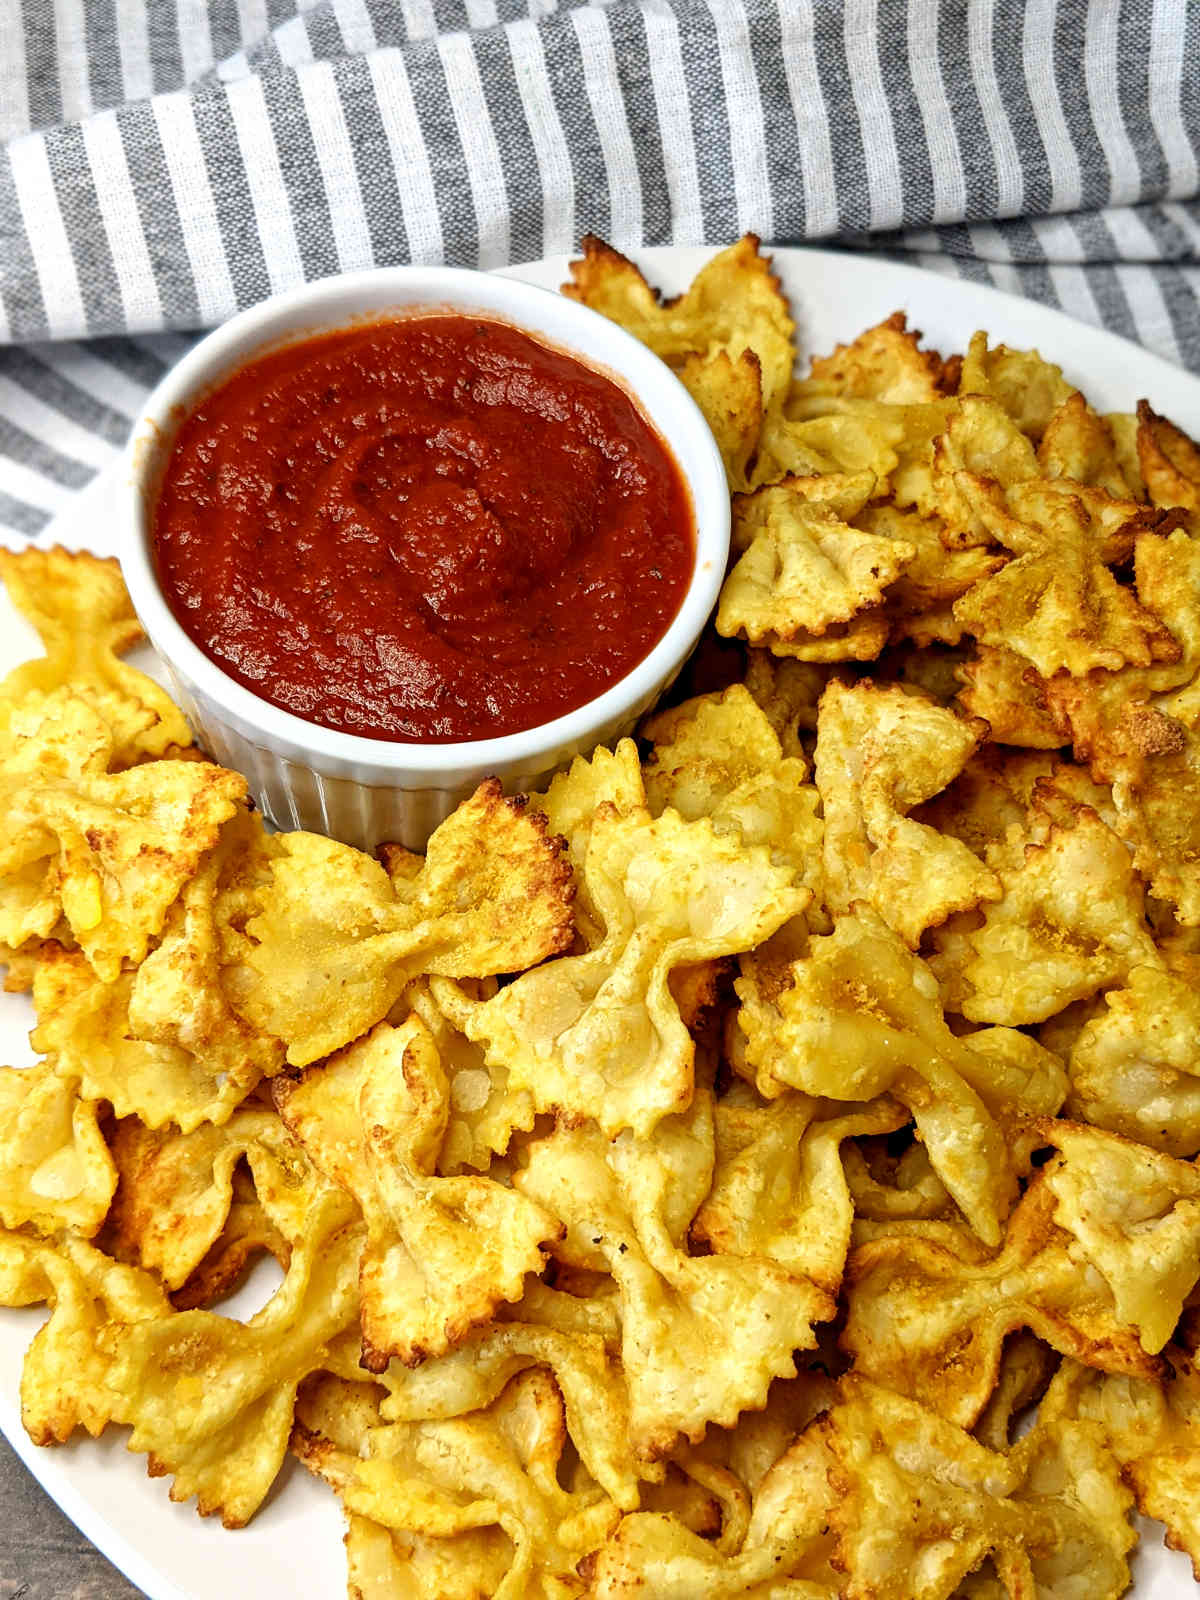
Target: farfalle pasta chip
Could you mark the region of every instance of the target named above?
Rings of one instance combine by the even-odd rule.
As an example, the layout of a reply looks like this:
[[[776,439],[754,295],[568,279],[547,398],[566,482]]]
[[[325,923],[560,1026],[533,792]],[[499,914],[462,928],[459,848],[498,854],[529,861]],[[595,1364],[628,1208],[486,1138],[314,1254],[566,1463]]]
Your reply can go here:
[[[410,985],[398,1006],[417,1014],[430,1036],[448,1083],[449,1112],[436,1164],[438,1173],[445,1176],[471,1170],[486,1171],[494,1156],[504,1156],[515,1133],[532,1131],[535,1120],[534,1099],[528,1090],[513,1086],[503,1065],[488,1062],[484,1050],[456,1029],[437,1005],[426,983]]]
[[[1052,787],[1036,798],[1028,831],[1014,829],[1004,843],[989,852],[1003,889],[1000,899],[982,908],[982,925],[962,930],[958,952],[949,941],[944,948],[945,967],[957,969],[965,984],[961,1013],[972,1020],[1016,1026],[1042,1021],[1068,1005],[1122,980],[1134,966],[1154,962],[1154,948],[1144,917],[1144,891],[1131,866],[1125,845],[1090,807],[1073,802],[1054,804]]]
[[[87,553],[30,547],[17,552],[0,549],[0,575],[14,604],[38,631],[46,658],[21,664],[0,685],[0,699],[15,701],[32,691],[49,691],[68,684],[95,704],[111,726],[117,764],[126,766],[146,757],[163,757],[173,746],[186,747],[191,738],[187,723],[167,694],[151,679],[118,658],[144,637],[114,559],[101,559]]]
[[[989,534],[1005,546],[1015,558],[955,602],[954,617],[983,644],[1010,648],[1028,660],[1045,679],[1061,671],[1077,677],[1097,669],[1115,671],[1127,663],[1138,665],[1178,658],[1178,645],[1166,628],[1117,582],[1104,562],[1104,528],[1091,517],[1082,498],[1050,492],[1036,481],[1021,482],[1005,489],[1006,511],[998,512],[968,473],[954,477],[960,493]]]
[[[337,1485],[349,1514],[407,1535],[447,1543],[475,1530],[495,1530],[502,1536],[494,1552],[500,1559],[488,1569],[490,1592],[501,1597],[562,1595],[579,1562],[601,1545],[620,1513],[595,1484],[567,1490],[558,1481],[557,1471],[565,1440],[562,1403],[550,1375],[535,1369],[518,1375],[488,1408],[457,1419],[388,1424],[366,1431],[363,1453],[343,1466]],[[403,1582],[406,1553],[401,1546],[397,1568]],[[450,1548],[447,1564],[455,1565],[455,1552]]]
[[[45,861],[41,897],[64,918],[101,981],[113,982],[125,961],[139,962],[164,923],[169,908],[247,792],[241,776],[203,761],[165,760],[113,774],[105,770],[113,752],[111,733],[87,702],[65,689],[46,695],[32,694],[7,711],[0,736],[0,809],[8,841],[0,857],[0,876]]]
[[[435,998],[452,1021],[508,1071],[512,1084],[529,1090],[539,1111],[555,1111],[572,1118],[594,1117],[609,1136],[628,1126],[644,1137],[663,1116],[688,1104],[692,1093],[694,1048],[667,983],[673,968],[749,949],[808,904],[810,891],[795,884],[790,868],[773,864],[765,847],[747,848],[706,821],[687,823],[670,810],[654,820],[646,813],[614,814],[602,806],[595,815],[583,874],[589,900],[605,927],[603,942],[584,954],[561,957],[525,974],[488,1001],[476,1002],[446,985],[435,985]]]
[[[789,1093],[759,1108],[718,1104],[715,1115],[717,1157],[710,1189],[692,1224],[692,1235],[724,1254],[763,1256],[810,1280],[834,1296],[839,1290],[855,1206],[842,1164],[842,1142],[862,1135],[892,1132],[905,1124],[908,1115],[896,1102],[884,1099],[841,1116],[827,1114],[837,1108],[803,1094]]]
[[[103,1108],[95,1099],[81,1098],[79,1078],[59,1076],[48,1062],[26,1069],[0,1068],[0,1226],[16,1229],[27,1225],[51,1236],[67,1228],[91,1238],[103,1223],[117,1183],[117,1173],[98,1122]]]
[[[1040,1416],[1048,1433],[1077,1420],[1100,1432],[1135,1495],[1140,1511],[1165,1523],[1167,1546],[1188,1553],[1195,1573],[1200,1572],[1200,1524],[1197,1513],[1200,1478],[1200,1384],[1194,1359],[1177,1346],[1169,1350],[1172,1372],[1164,1382],[1105,1374],[1064,1359],[1042,1403]]]
[[[421,874],[398,895],[384,867],[355,849],[311,833],[284,834],[256,915],[246,926],[251,942],[238,1001],[245,1015],[259,1030],[285,1039],[289,1063],[302,1066],[344,1045],[383,1018],[407,982],[424,971],[471,978],[520,969],[564,948],[572,936],[570,871],[542,818],[503,798],[498,782],[490,779],[432,835]]]
[[[1152,1355],[1162,1349],[1174,1331],[1186,1301],[1200,1279],[1200,1172],[1191,1164],[1142,1147],[1116,1134],[1059,1121],[1043,1127],[1043,1135],[1059,1151],[1058,1159],[1045,1168],[1044,1183],[1056,1200],[1055,1222],[1078,1241],[1089,1264],[1102,1275],[1111,1290],[1118,1319],[1138,1327],[1143,1348]]]
[[[824,1566],[826,1523],[832,1499],[828,1483],[829,1452],[824,1429],[810,1429],[770,1468],[757,1489],[750,1518],[736,1551],[729,1551],[690,1530],[671,1515],[644,1511],[626,1517],[590,1566],[592,1590],[597,1600],[620,1600],[638,1592],[660,1596],[664,1600],[734,1600],[783,1593],[791,1600],[833,1600],[839,1590],[833,1581],[807,1575],[805,1569]]]
[[[298,1080],[279,1080],[274,1098],[284,1120],[319,1169],[358,1200],[368,1231],[361,1264],[361,1311],[364,1367],[382,1372],[393,1355],[408,1365],[451,1348],[502,1302],[519,1299],[526,1274],[543,1270],[542,1248],[561,1233],[561,1224],[537,1205],[489,1176],[471,1174],[440,1178],[435,1170],[450,1111],[449,1085],[434,1038],[415,1012],[399,1028],[382,1021],[365,1037]]]
[[[654,743],[645,770],[647,802],[655,814],[669,807],[691,822],[708,817],[718,832],[735,834],[747,845],[768,847],[776,863],[790,864],[816,898],[822,898],[820,798],[808,779],[808,764],[799,756],[785,757],[776,732],[745,686],[737,684],[718,695],[700,697],[649,719],[641,732]]]
[[[916,556],[916,547],[904,540],[858,529],[842,518],[861,509],[875,479],[864,473],[865,491],[845,508],[813,498],[804,489],[807,479],[786,479],[735,501],[734,546],[743,552],[722,588],[717,615],[717,631],[725,636],[742,635],[754,644],[787,644],[798,637],[821,637],[833,626],[843,626],[880,603],[887,588]]]
[[[388,1391],[380,1410],[388,1421],[438,1420],[464,1415],[490,1405],[514,1375],[536,1365],[551,1372],[562,1398],[570,1436],[585,1468],[619,1507],[628,1510],[637,1507],[640,1477],[649,1469],[634,1458],[629,1432],[628,1397],[616,1353],[619,1348],[619,1326],[614,1312],[610,1340],[592,1327],[565,1330],[540,1319],[555,1314],[543,1302],[556,1291],[546,1289],[542,1304],[530,1294],[512,1310],[512,1319],[475,1332],[453,1350],[411,1368],[391,1368],[384,1376]]]
[[[921,333],[908,329],[905,314],[898,311],[846,344],[837,346],[830,355],[813,359],[808,377],[794,386],[791,403],[802,397],[805,401],[822,403],[829,397],[873,400],[895,405],[917,404],[939,399],[943,393],[943,364],[936,352],[920,349]]]
[[[1058,366],[1046,360],[1036,351],[1022,351],[1003,345],[991,346],[986,331],[976,331],[963,358],[959,387],[961,395],[989,395],[1008,412],[1019,428],[1035,442],[1040,441],[1060,408],[1075,391]]]
[[[153,1475],[171,1474],[173,1499],[196,1497],[202,1514],[219,1513],[228,1527],[242,1526],[260,1505],[282,1465],[291,1429],[296,1390],[304,1377],[325,1365],[327,1346],[355,1317],[361,1230],[349,1217],[345,1199],[335,1191],[321,1197],[308,1217],[303,1242],[294,1250],[282,1285],[261,1310],[243,1324],[204,1310],[174,1312],[110,1330],[104,1338],[110,1352],[107,1382],[117,1399],[110,1418],[131,1425],[130,1449],[147,1454]]]
[[[771,1379],[794,1373],[793,1351],[813,1344],[812,1324],[826,1315],[832,1301],[820,1288],[765,1256],[724,1253],[688,1257],[680,1247],[692,1213],[707,1189],[712,1167],[711,1111],[702,1116],[709,1097],[698,1090],[692,1112],[661,1122],[648,1140],[623,1135],[609,1145],[593,1128],[561,1129],[532,1146],[515,1180],[522,1192],[533,1195],[568,1224],[565,1246],[575,1260],[605,1268],[616,1282],[621,1306],[621,1356],[629,1391],[631,1435],[637,1454],[652,1462],[667,1453],[681,1436],[695,1442],[711,1422],[729,1427],[742,1409],[763,1405]],[[714,1362],[715,1341],[742,1348],[742,1358]]]
[[[235,1181],[240,1162],[246,1165],[256,1201],[270,1227],[259,1235],[273,1243],[286,1269],[292,1248],[301,1244],[307,1219],[324,1186],[316,1168],[268,1109],[241,1109],[222,1127],[203,1125],[188,1133],[148,1129],[135,1117],[122,1118],[109,1138],[120,1181],[105,1223],[103,1244],[114,1256],[156,1273],[170,1292],[191,1284],[196,1295],[195,1275],[222,1239],[235,1203]],[[223,1262],[222,1277],[233,1277],[244,1263],[244,1258]]]
[[[759,254],[757,238],[750,234],[712,258],[684,294],[664,302],[631,261],[591,234],[582,239],[583,258],[571,264],[572,281],[563,292],[616,321],[671,364],[680,365],[688,356],[726,353],[736,362],[745,350],[752,352],[760,367],[763,409],[781,402],[792,373],[794,325],[767,258]]]
[[[969,714],[987,720],[991,738],[996,742],[1026,749],[1057,750],[1063,743],[1062,732],[1046,707],[1044,695],[1045,682],[1027,659],[1003,645],[980,644],[960,668],[962,684],[958,699]]]
[[[1038,466],[1043,475],[1101,488],[1116,498],[1127,499],[1131,488],[1120,463],[1112,430],[1107,422],[1090,408],[1081,393],[1075,391],[1067,396],[1049,419],[1037,449]]]
[[[1025,1327],[1059,1351],[1109,1371],[1140,1377],[1157,1377],[1161,1363],[1141,1345],[1138,1327],[1119,1318],[1111,1288],[1082,1245],[1054,1223],[1057,1199],[1046,1183],[1043,1168],[1009,1219],[1002,1249],[987,1259],[959,1250],[953,1238],[936,1240],[885,1232],[851,1252],[847,1268],[847,1320],[841,1341],[859,1372],[900,1393],[907,1393],[962,1427],[973,1427],[996,1385],[1005,1337]],[[907,1310],[902,1322],[891,1316],[890,1298],[897,1273],[904,1273]],[[1145,1283],[1153,1284],[1154,1265],[1146,1266]]]
[[[712,355],[687,355],[677,369],[677,375],[704,415],[718,443],[731,491],[737,493],[749,490],[751,461],[757,448],[763,417],[763,400],[761,370],[758,356],[748,347],[735,357],[727,349],[719,349]]]
[[[944,1020],[935,978],[867,906],[859,905],[853,914],[839,920],[832,935],[812,940],[809,956],[793,963],[790,984],[773,1000],[759,992],[753,977],[744,977],[735,985],[743,1002],[738,1021],[746,1037],[746,1057],[761,1093],[777,1096],[786,1086],[843,1100],[869,1100],[888,1092],[910,1108],[941,1179],[985,1242],[996,1242],[1016,1191],[1016,1172],[994,1117],[973,1082],[989,1076],[986,1060],[952,1035]]]
[[[141,974],[120,973],[112,983],[101,983],[81,952],[47,947],[33,978],[33,1000],[39,1016],[32,1043],[52,1060],[60,1076],[76,1076],[87,1096],[109,1102],[118,1116],[137,1116],[148,1128],[161,1128],[172,1121],[187,1133],[205,1122],[225,1122],[267,1069],[280,1065],[283,1049],[231,1015],[209,1048],[188,1049],[183,1043],[190,1018],[203,1013],[209,999],[221,1018],[220,998],[195,987],[186,987],[180,1010],[167,1012],[159,1039],[141,1035],[132,1020],[135,990]],[[171,933],[156,952],[171,950]]]
[[[1193,984],[1158,966],[1133,967],[1126,987],[1107,991],[1104,1011],[1083,1024],[1069,1056],[1071,1114],[1178,1158],[1193,1158],[1200,1152],[1200,999]]]
[[[958,1586],[989,1557],[1008,1595],[1086,1593],[1098,1600],[1118,1600],[1130,1581],[1126,1557],[1135,1537],[1126,1520],[1131,1498],[1095,1429],[1083,1424],[1036,1432],[1007,1454],[993,1452],[942,1418],[900,1396],[851,1376],[841,1381],[842,1402],[831,1412],[829,1442],[837,1463],[832,1476],[843,1493],[830,1514],[838,1533],[839,1564],[852,1575],[843,1593],[850,1600],[938,1600],[965,1592]]]
[[[1200,449],[1180,428],[1155,412],[1146,400],[1138,403],[1136,446],[1139,469],[1149,498],[1154,505],[1171,508],[1179,507],[1191,512],[1200,510]]]
[[[847,913],[855,901],[867,901],[915,949],[924,930],[957,912],[999,897],[1000,885],[994,873],[963,844],[913,820],[906,813],[947,787],[979,745],[984,729],[925,699],[895,687],[864,682],[849,687],[833,681],[823,696],[818,717],[816,779],[824,810],[824,869],[827,903],[834,913]]]

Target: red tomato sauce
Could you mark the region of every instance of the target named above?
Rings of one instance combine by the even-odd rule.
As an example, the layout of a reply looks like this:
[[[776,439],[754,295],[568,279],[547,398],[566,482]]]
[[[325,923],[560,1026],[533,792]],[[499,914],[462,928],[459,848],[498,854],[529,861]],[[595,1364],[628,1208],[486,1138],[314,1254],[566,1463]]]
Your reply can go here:
[[[610,379],[506,324],[458,314],[380,321],[286,346],[241,368],[200,402],[179,427],[155,507],[154,542],[160,582],[174,614],[198,647],[234,678],[273,704],[326,727],[380,739],[447,741],[478,739],[533,727],[576,708],[624,676],[664,634],[682,603],[694,562],[694,523],[689,494],[673,457],[623,389]]]

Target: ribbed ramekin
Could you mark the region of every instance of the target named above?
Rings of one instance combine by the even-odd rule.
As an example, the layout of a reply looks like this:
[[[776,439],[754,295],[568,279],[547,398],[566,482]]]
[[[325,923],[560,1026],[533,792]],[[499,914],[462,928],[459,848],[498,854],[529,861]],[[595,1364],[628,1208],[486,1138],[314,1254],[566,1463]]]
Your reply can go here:
[[[239,314],[199,342],[161,381],[135,426],[128,449],[121,502],[121,560],[131,597],[149,638],[167,666],[177,698],[202,744],[222,763],[243,773],[262,812],[280,827],[314,829],[368,850],[386,839],[419,850],[435,826],[487,776],[497,776],[509,793],[538,787],[572,757],[627,734],[677,674],[715,603],[726,565],[729,542],[729,500],[721,457],[700,411],[666,365],[616,325],[568,298],[511,279],[458,269],[399,267],[338,276],[287,292]],[[661,641],[625,677],[583,706],[540,726],[496,738],[445,744],[375,740],[327,729],[276,707],[232,679],[191,640],[173,615],[159,586],[152,543],[153,498],[179,421],[204,392],[265,349],[351,324],[364,317],[412,314],[434,310],[476,312],[500,318],[608,373],[624,386],[671,450],[687,483],[695,516],[696,550],[693,574],[680,609]]]

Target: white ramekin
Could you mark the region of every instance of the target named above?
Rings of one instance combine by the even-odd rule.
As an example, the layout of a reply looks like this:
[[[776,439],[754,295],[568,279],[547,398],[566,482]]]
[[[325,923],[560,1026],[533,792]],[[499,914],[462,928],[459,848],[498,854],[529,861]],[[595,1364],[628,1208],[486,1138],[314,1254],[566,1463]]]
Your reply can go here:
[[[459,269],[400,267],[349,274],[313,283],[244,311],[200,341],[157,386],[132,432],[122,493],[121,561],[132,600],[151,642],[167,666],[176,696],[204,746],[222,763],[243,773],[261,810],[280,827],[313,829],[370,850],[385,839],[421,849],[433,828],[487,776],[498,776],[509,793],[536,788],[569,759],[627,734],[679,671],[712,609],[725,571],[729,545],[729,500],[721,457],[701,413],[667,366],[618,326],[568,298],[507,278]],[[682,606],[662,639],[623,679],[583,706],[542,726],[500,737],[448,744],[380,741],[324,728],[274,706],[232,679],[189,638],[165,602],[156,574],[150,531],[154,494],[180,418],[202,393],[264,348],[346,325],[366,316],[413,313],[434,309],[484,313],[501,318],[609,373],[626,388],[673,453],[690,491],[696,526],[696,564]]]

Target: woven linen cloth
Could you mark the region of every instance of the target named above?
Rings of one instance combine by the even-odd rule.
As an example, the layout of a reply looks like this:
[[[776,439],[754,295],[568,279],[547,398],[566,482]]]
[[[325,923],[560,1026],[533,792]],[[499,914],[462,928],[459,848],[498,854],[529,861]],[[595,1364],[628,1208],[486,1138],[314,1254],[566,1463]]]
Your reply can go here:
[[[1182,0],[638,0],[559,5],[542,0],[0,0],[0,532],[35,537],[71,495],[114,458],[148,389],[197,331],[274,292],[337,271],[408,261],[490,267],[572,249],[589,229],[621,246],[727,243],[748,229],[775,245],[817,241],[879,251],[1038,298],[1200,370],[1200,4]]]

